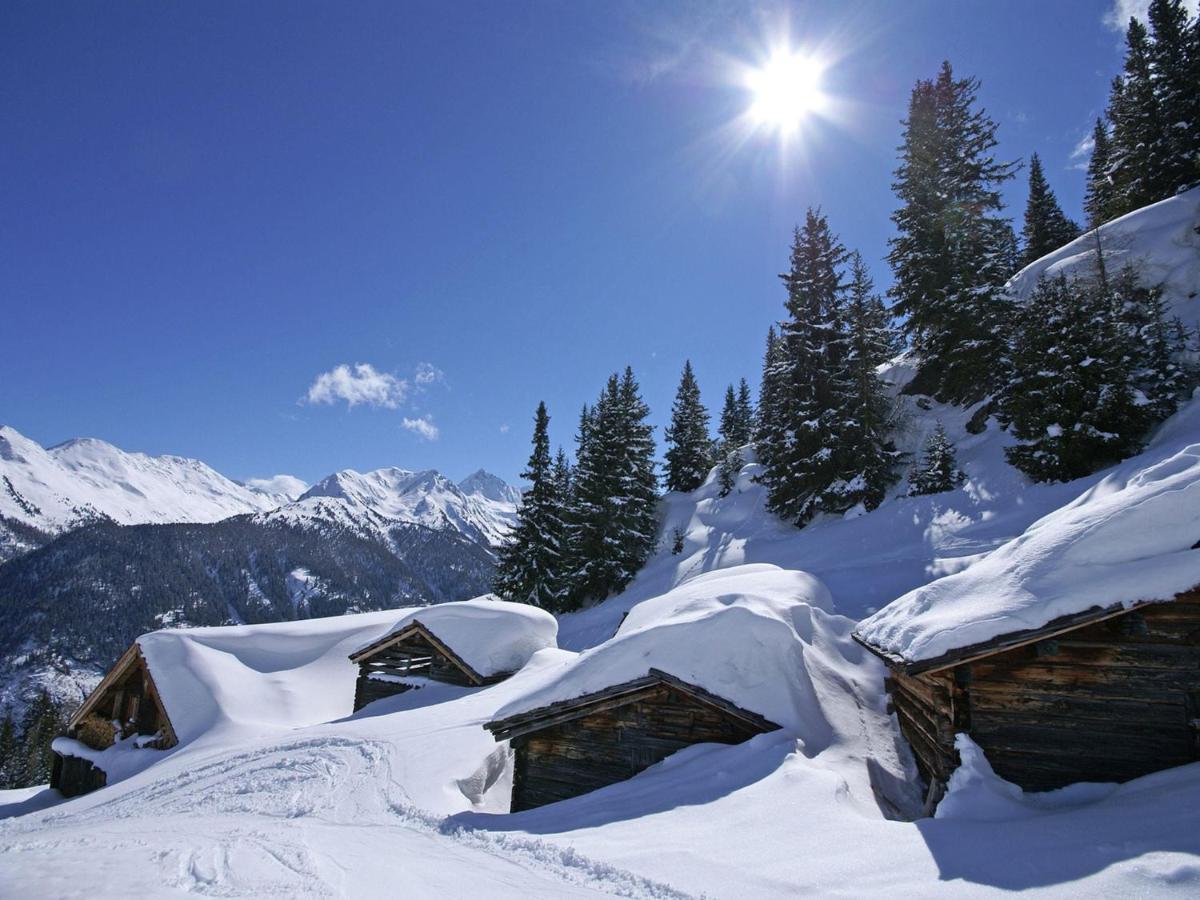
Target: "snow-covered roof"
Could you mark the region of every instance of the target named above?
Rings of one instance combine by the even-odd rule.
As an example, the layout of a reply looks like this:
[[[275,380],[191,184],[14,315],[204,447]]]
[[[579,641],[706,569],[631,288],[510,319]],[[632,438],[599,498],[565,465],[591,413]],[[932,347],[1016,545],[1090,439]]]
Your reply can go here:
[[[1163,201],[1138,209],[1099,228],[1099,243],[1105,256],[1107,270],[1112,274],[1129,262],[1137,266],[1141,282],[1147,286],[1162,285],[1168,316],[1179,316],[1190,328],[1200,325],[1200,237],[1196,230],[1200,223],[1200,191],[1198,187]],[[1024,300],[1032,294],[1040,277],[1062,274],[1091,276],[1094,272],[1097,238],[1095,231],[1088,231],[1074,241],[1031,263],[1015,275],[1006,286],[1006,293]]]
[[[293,728],[332,720],[350,714],[356,674],[346,663],[346,654],[368,636],[395,619],[396,610],[260,625],[160,630],[136,639],[172,726],[182,745],[212,731],[233,729],[257,733],[267,730]]]
[[[530,605],[503,601],[491,594],[469,600],[441,604],[409,610],[388,628],[357,648],[350,656],[354,657],[384,643],[417,622],[428,631],[479,675],[485,678],[519,670],[539,650],[556,647],[558,622],[550,613]]]
[[[857,656],[846,627],[840,631],[841,645],[829,637],[839,633],[838,621],[848,621],[831,614],[832,602],[825,585],[809,574],[766,564],[737,566],[701,575],[660,596],[634,606],[612,639],[579,655],[566,665],[558,678],[496,711],[498,721],[563,701],[582,697],[641,678],[655,668],[782,726],[820,740],[828,731],[814,685],[845,664],[844,653]]]
[[[1122,465],[1070,503],[1034,523],[1022,535],[1005,544],[969,568],[917,588],[860,623],[856,633],[864,642],[894,659],[908,663],[927,661],[1023,632],[1042,628],[1063,617],[1153,601],[1165,601],[1200,585],[1200,473],[1200,393],[1165,426],[1147,451]]]

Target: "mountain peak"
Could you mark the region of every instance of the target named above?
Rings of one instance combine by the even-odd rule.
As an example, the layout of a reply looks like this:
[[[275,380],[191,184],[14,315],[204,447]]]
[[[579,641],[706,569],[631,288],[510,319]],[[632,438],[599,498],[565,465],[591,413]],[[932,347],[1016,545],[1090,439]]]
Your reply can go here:
[[[521,499],[521,490],[509,484],[499,477],[481,468],[472,473],[458,483],[458,487],[467,495],[479,495],[496,502],[517,504]]]

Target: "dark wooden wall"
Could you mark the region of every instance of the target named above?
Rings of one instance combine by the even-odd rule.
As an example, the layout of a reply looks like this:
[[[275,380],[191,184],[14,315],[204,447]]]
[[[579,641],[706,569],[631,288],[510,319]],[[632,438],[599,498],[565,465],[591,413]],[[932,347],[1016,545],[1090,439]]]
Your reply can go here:
[[[60,791],[64,797],[72,797],[88,793],[106,785],[106,774],[87,760],[70,755],[64,756],[56,754],[53,766],[50,785]]]
[[[418,676],[457,685],[468,686],[474,683],[467,674],[420,634],[415,634],[374,654],[360,662],[354,706],[355,712],[370,702],[410,690],[412,686],[390,681],[373,680],[369,677],[373,673],[403,676]]]
[[[629,778],[687,745],[704,742],[739,743],[759,733],[758,729],[708,704],[702,703],[667,685],[656,685],[630,699],[629,703],[605,709],[512,740],[515,758],[512,810],[516,812],[572,797]]]
[[[981,746],[999,775],[1030,790],[1047,790],[1078,781],[1124,781],[1165,768],[1200,760],[1200,592],[1191,592],[1173,602],[1153,605],[1065,633],[1056,638],[1020,647],[942,672],[909,676],[894,674],[889,684],[902,731],[911,744],[926,777],[945,782],[958,760],[953,748],[953,733],[965,730]]]

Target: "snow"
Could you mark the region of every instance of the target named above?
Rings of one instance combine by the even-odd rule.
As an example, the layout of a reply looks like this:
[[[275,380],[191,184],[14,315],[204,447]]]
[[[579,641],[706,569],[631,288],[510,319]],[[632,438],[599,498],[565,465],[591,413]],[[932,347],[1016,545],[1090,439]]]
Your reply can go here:
[[[849,639],[850,620],[830,614],[832,602],[826,587],[808,574],[757,563],[729,568],[697,577],[663,595],[635,606],[612,639],[572,660],[553,683],[498,711],[500,718],[591,693],[641,677],[654,667],[796,731],[808,748],[828,744],[832,727],[822,714],[821,688],[840,692],[857,683],[859,696],[867,692],[865,686],[883,677]]]
[[[536,652],[556,646],[557,620],[550,613],[532,606],[500,600],[491,594],[469,600],[446,603],[409,610],[389,627],[363,643],[356,652],[398,633],[416,622],[422,625],[480,675],[485,677],[514,672],[523,667]]]
[[[127,452],[99,439],[77,439],[46,449],[9,426],[0,426],[0,514],[54,534],[90,518],[106,517],[122,524],[154,522],[211,522],[234,515],[261,511],[277,505],[272,499],[223,476],[200,461],[177,456],[157,456]]]
[[[1045,625],[1058,617],[1111,606],[1168,600],[1178,593],[1200,585],[1200,552],[1192,548],[1200,539],[1200,391],[1142,454],[1111,470],[1071,502],[1032,524],[1024,533],[965,570],[914,589],[863,622],[857,631],[870,644],[909,662],[930,659],[1004,635]]]
[[[517,503],[515,490],[496,477],[480,470],[458,486],[435,470],[416,472],[390,467],[364,473],[348,470],[339,471],[314,485],[297,500],[263,516],[264,520],[307,524],[313,522],[332,522],[351,529],[357,533],[386,541],[386,530],[395,523],[413,523],[431,528],[456,530],[473,540],[494,546],[502,542],[515,522]]]
[[[1145,286],[1163,285],[1167,317],[1179,316],[1190,329],[1200,326],[1200,232],[1200,188],[1194,188],[1171,198],[1137,210],[1103,225],[1099,230],[1099,241],[1109,273],[1116,273],[1128,262],[1139,267],[1140,281]],[[1076,240],[1030,264],[1014,276],[1006,287],[1006,293],[1023,301],[1031,296],[1040,277],[1062,274],[1091,277],[1095,271],[1097,236],[1095,231],[1085,233]]]
[[[309,489],[309,485],[300,479],[286,474],[280,474],[269,478],[248,479],[244,484],[251,489],[262,494],[271,500],[275,505],[279,505],[296,500]]]

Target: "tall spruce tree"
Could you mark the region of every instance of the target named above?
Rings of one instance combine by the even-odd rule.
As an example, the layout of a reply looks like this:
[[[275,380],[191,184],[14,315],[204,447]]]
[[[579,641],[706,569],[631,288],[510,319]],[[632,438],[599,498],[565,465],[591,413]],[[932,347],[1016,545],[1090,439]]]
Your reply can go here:
[[[0,721],[0,789],[9,789],[25,786],[18,770],[20,763],[19,743],[11,708],[5,707],[3,717]]]
[[[994,387],[995,362],[1003,353],[999,324],[1007,313],[999,291],[1012,272],[1016,258],[1016,241],[1010,225],[1001,215],[1003,208],[999,186],[1014,175],[1016,165],[995,159],[996,124],[976,103],[979,84],[974,78],[956,79],[947,61],[934,81],[918,81],[911,95],[899,165],[893,187],[901,204],[892,217],[897,229],[888,258],[895,275],[891,294],[920,362],[920,370],[910,389],[927,391],[947,401],[962,402],[977,400]]]
[[[1108,130],[1102,119],[1097,117],[1093,131],[1092,138],[1093,145],[1087,168],[1087,178],[1084,208],[1087,215],[1087,227],[1094,230],[1117,215],[1115,190],[1109,170],[1111,163],[1111,154]]]
[[[926,443],[922,460],[909,474],[909,496],[927,495],[953,490],[966,478],[957,465],[955,446],[948,436],[940,419]]]
[[[1151,57],[1151,42],[1145,25],[1136,18],[1131,18],[1126,33],[1126,51],[1123,76],[1114,82],[1107,114],[1113,127],[1109,172],[1113,181],[1116,198],[1115,212],[1120,215],[1162,198],[1160,179],[1166,140],[1154,88]]]
[[[737,391],[735,409],[736,431],[730,438],[739,441],[739,446],[748,443],[752,440],[756,413],[749,384],[745,378],[740,378]]]
[[[565,500],[550,452],[548,429],[550,418],[542,401],[536,409],[532,452],[522,476],[531,486],[523,495],[517,514],[517,523],[507,543],[501,548],[494,584],[494,592],[507,599],[557,611],[562,607],[565,586],[562,581],[563,565],[563,542],[565,535]]]
[[[785,391],[780,379],[782,375],[781,358],[782,345],[776,333],[775,326],[771,325],[768,330],[764,353],[759,395],[759,402],[755,418],[754,439],[759,462],[768,465],[770,460],[781,454],[785,436],[782,423],[782,410]]]
[[[672,419],[663,437],[669,447],[665,454],[665,484],[668,491],[693,492],[703,483],[712,464],[712,442],[709,432],[709,415],[701,401],[700,390],[689,359],[685,364],[672,408]]]
[[[1154,92],[1164,133],[1162,150],[1156,154],[1162,161],[1161,171],[1157,175],[1155,189],[1164,197],[1200,182],[1200,17],[1190,21],[1184,0],[1151,0],[1147,14],[1153,35],[1150,56]]]
[[[571,479],[571,502],[567,528],[569,552],[563,578],[568,590],[565,607],[574,608],[599,601],[626,586],[652,552],[657,534],[657,479],[654,469],[654,446],[652,428],[647,421],[649,411],[642,399],[631,369],[627,368],[622,378],[612,374],[595,406],[584,410],[580,420],[576,466]]]
[[[803,227],[794,232],[789,272],[781,276],[787,291],[786,309],[789,317],[781,324],[777,360],[768,376],[778,388],[778,410],[772,413],[772,445],[764,464],[763,480],[768,490],[768,507],[782,518],[802,526],[823,509],[823,500],[830,485],[838,479],[838,455],[841,427],[840,416],[848,402],[849,387],[843,376],[846,347],[843,320],[846,287],[842,279],[841,266],[848,254],[831,230],[824,215],[810,207]]]
[[[845,308],[846,348],[843,379],[848,383],[845,405],[839,417],[838,477],[828,490],[823,505],[833,508],[849,508],[860,503],[870,510],[878,506],[894,476],[898,456],[891,438],[891,406],[877,368],[892,357],[896,344],[890,314],[874,291],[874,285],[860,254],[856,250],[850,257],[849,300]]]
[[[752,436],[754,411],[750,399],[749,386],[743,377],[736,392],[733,385],[728,385],[720,418],[718,450],[719,459],[718,478],[721,497],[732,491],[737,475],[745,464],[741,448],[750,441]]]
[[[1045,178],[1038,154],[1032,153],[1029,166],[1029,189],[1022,233],[1023,249],[1019,265],[1024,266],[1061,247],[1080,235],[1080,227],[1063,213],[1053,192]]]

